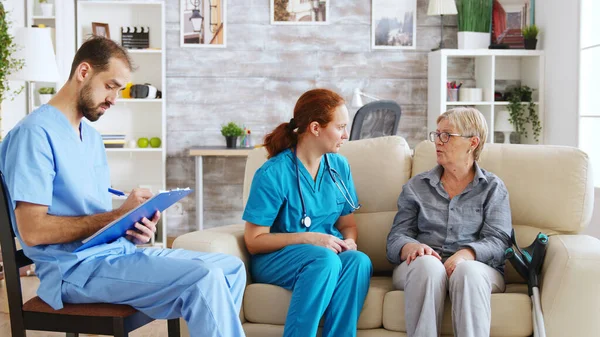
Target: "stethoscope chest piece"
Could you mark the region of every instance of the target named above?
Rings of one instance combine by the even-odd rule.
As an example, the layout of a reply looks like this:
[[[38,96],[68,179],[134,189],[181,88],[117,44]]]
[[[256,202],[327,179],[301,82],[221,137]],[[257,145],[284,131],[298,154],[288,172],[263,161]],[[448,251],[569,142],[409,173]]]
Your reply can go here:
[[[311,222],[312,222],[310,217],[308,216],[304,216],[301,221],[304,226],[308,228],[311,226]]]

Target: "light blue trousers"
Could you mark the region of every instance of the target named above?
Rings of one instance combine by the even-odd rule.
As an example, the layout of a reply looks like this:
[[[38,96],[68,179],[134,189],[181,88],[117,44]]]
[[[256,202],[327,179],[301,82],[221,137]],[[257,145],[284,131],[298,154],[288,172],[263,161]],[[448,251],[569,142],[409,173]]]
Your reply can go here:
[[[372,269],[372,264],[367,255],[359,251],[347,251],[337,254],[329,249],[319,246],[303,244],[301,245],[291,245],[273,253],[256,255],[252,256],[251,271],[254,282],[273,284],[292,291],[292,296],[286,319],[284,331],[284,337],[309,337],[316,336],[320,319],[324,315],[323,337],[356,336],[357,323],[369,286]]]
[[[191,337],[209,336],[230,337],[245,336],[238,316],[246,283],[246,273],[242,261],[235,257],[223,254],[195,252],[185,250],[157,249],[147,248],[137,250],[132,254],[103,257],[87,263],[98,263],[97,268],[83,287],[64,281],[62,287],[62,300],[68,303],[90,303],[103,302],[129,305],[155,319],[170,319],[182,317],[187,321]]]

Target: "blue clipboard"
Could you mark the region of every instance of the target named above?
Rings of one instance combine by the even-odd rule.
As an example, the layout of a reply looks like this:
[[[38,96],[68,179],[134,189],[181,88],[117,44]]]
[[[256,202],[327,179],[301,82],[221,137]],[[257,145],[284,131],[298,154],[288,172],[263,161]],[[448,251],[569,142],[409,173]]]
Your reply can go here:
[[[121,217],[105,226],[89,237],[82,241],[83,245],[73,251],[78,252],[97,245],[112,242],[125,235],[126,231],[133,228],[135,223],[140,221],[145,217],[150,220],[156,211],[162,212],[178,201],[192,192],[192,189],[187,188],[185,189],[179,189],[161,192],[156,194],[145,202],[132,210]]]

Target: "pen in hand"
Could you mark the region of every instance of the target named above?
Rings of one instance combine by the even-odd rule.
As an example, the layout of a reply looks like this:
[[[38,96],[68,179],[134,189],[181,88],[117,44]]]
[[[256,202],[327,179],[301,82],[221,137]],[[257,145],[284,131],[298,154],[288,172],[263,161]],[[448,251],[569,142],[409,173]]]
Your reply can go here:
[[[121,191],[111,188],[108,188],[108,192],[113,194],[117,196],[125,196],[125,193]]]

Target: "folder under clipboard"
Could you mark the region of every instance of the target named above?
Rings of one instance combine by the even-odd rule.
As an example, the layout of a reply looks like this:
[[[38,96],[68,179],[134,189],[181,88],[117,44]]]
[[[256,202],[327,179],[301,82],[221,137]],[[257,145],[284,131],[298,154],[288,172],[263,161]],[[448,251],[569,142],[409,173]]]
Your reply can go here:
[[[135,223],[140,221],[145,217],[151,219],[156,211],[162,212],[178,201],[192,192],[191,188],[159,192],[145,202],[119,218],[105,226],[92,235],[82,241],[83,245],[74,250],[75,253],[100,244],[109,243],[125,235],[126,231],[133,228]]]

